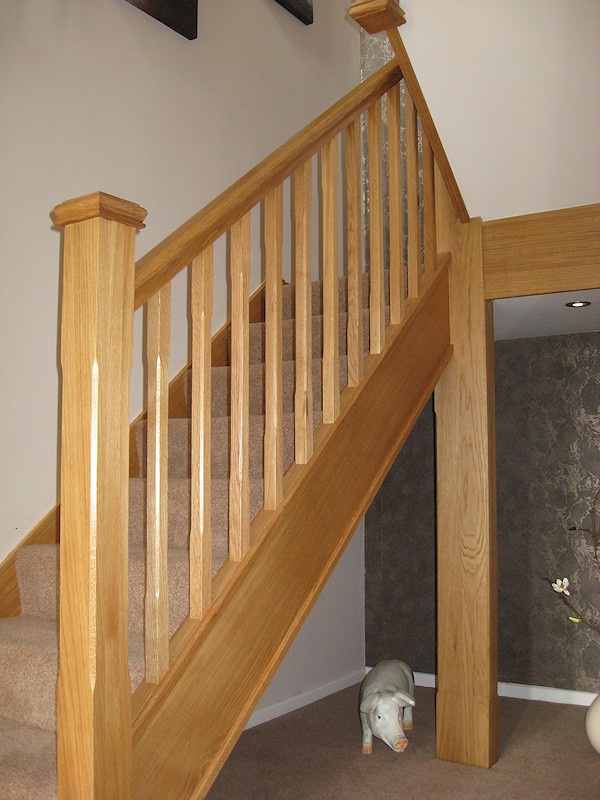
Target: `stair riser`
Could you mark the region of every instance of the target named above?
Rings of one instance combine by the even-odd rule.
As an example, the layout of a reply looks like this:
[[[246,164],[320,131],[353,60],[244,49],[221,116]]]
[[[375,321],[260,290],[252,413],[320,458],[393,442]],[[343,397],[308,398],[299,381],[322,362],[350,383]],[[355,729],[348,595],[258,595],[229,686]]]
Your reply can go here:
[[[292,284],[285,284],[282,290],[282,315],[283,319],[293,318],[295,313],[295,286]],[[315,316],[322,314],[322,284],[318,281],[313,281],[311,288],[311,303],[312,315]],[[340,277],[338,285],[338,307],[340,312],[347,312],[347,300],[346,277]],[[369,298],[369,273],[367,272],[362,274],[362,306],[364,309],[368,308]],[[385,296],[389,297],[389,274],[386,270],[384,274],[384,288]]]
[[[21,588],[21,601],[22,613],[28,616],[43,618],[58,618],[59,560],[57,548],[49,544],[24,548],[17,558],[17,570]],[[189,569],[187,548],[190,532],[190,480],[177,482],[177,503],[170,517],[169,581],[170,587],[171,635],[181,623],[188,611],[188,579]],[[145,589],[145,550],[141,549],[145,542],[145,481],[141,479],[131,479],[133,490],[129,492],[134,498],[130,536],[129,585],[129,626],[131,632],[142,632]],[[214,482],[212,509],[213,576],[227,558],[228,546],[227,536],[228,498],[228,482]],[[251,520],[262,507],[262,482],[251,485]],[[181,512],[182,505],[186,511]]]
[[[191,424],[189,419],[175,419],[169,421],[168,457],[169,461],[169,476],[175,478],[189,478],[191,466]],[[230,471],[229,445],[230,439],[230,422],[228,417],[213,418],[211,436],[211,471],[213,479],[227,479]],[[250,453],[249,469],[251,480],[261,480],[263,472],[264,417],[255,416],[250,418],[250,429],[249,433]],[[286,470],[294,460],[294,418],[288,415],[283,419],[284,437],[284,462]],[[136,436],[142,476],[146,474],[146,422],[139,424]]]
[[[251,327],[250,342],[250,364],[263,363],[265,359],[265,323],[253,323]],[[292,361],[295,357],[295,319],[288,319],[283,321],[282,332],[282,355],[283,361]],[[321,359],[323,351],[322,335],[323,325],[323,320],[321,316],[312,317],[311,334],[311,352],[314,359]],[[347,355],[347,318],[345,313],[339,313],[339,332],[338,343],[340,355]],[[363,346],[364,352],[368,352],[369,342],[369,316],[366,310],[363,315]]]
[[[215,367],[212,371],[211,404],[213,417],[230,415],[230,367]],[[250,364],[250,415],[264,415],[265,411],[264,386],[265,382],[265,370],[263,364]],[[290,413],[294,412],[295,366],[295,361],[287,361],[282,363],[282,404],[284,413]],[[313,359],[312,373],[313,389],[313,410],[320,410],[322,403],[322,359]],[[187,404],[187,414],[191,417],[191,371],[186,374],[184,388]],[[347,385],[347,360],[343,355],[340,359],[340,389]]]
[[[58,674],[58,630],[52,636],[36,637],[34,641],[15,641],[7,636],[0,636],[0,705],[3,717],[47,730],[54,730],[56,726],[56,686]],[[15,675],[19,675],[20,679],[15,680]]]

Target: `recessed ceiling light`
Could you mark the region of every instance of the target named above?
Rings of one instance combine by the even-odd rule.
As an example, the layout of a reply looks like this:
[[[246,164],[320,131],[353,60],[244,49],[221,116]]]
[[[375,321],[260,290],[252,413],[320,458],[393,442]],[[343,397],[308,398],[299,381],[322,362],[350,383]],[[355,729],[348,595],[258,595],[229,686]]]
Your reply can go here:
[[[591,301],[575,301],[564,304],[568,307],[573,308],[582,308],[591,305]]]

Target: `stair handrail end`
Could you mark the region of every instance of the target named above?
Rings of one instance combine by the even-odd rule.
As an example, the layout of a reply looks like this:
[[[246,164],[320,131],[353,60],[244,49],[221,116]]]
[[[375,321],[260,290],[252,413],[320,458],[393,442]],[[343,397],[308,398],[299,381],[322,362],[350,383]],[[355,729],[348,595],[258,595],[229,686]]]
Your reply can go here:
[[[55,224],[61,227],[90,219],[101,218],[121,223],[139,230],[145,227],[144,221],[147,215],[147,211],[136,203],[118,197],[101,191],[98,191],[66,201],[56,206],[52,214]]]
[[[398,29],[406,21],[404,13],[398,4],[398,0],[356,0],[348,11],[350,15],[367,33],[372,34],[385,31],[394,52],[395,59],[401,70],[405,83],[419,114],[423,126],[459,220],[463,223],[470,222],[470,216],[434,122]]]
[[[350,15],[367,33],[372,34],[381,32],[404,25],[406,21],[404,13],[400,7],[397,0],[356,0],[348,11]]]

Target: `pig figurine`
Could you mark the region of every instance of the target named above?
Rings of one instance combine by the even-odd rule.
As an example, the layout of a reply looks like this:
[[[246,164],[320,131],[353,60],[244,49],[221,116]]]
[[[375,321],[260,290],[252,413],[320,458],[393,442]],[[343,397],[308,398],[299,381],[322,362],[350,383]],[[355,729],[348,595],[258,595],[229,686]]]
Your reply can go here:
[[[413,729],[412,708],[415,704],[414,696],[414,679],[412,671],[406,664],[398,660],[386,660],[377,664],[366,676],[361,686],[360,695],[360,715],[362,727],[362,754],[372,754],[372,735],[380,739],[396,752],[403,752],[409,744],[404,731]]]

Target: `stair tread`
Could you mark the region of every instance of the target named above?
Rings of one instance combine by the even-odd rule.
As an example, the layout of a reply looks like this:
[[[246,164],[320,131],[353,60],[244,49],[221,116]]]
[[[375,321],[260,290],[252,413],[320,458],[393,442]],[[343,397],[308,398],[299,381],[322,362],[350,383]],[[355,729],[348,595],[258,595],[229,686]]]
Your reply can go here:
[[[211,372],[211,396],[212,418],[228,416],[230,412],[229,394],[230,388],[231,366],[213,366]],[[264,415],[264,386],[265,364],[262,362],[250,363],[249,373],[250,393],[250,415]],[[284,413],[292,413],[294,406],[295,368],[295,360],[283,360],[282,365],[282,396]],[[321,391],[322,357],[313,357],[312,373],[313,385],[313,408],[316,410],[321,407]],[[187,370],[184,380],[184,391],[186,399],[187,416],[191,416],[191,370]],[[345,355],[340,355],[340,389],[347,384],[347,359]]]
[[[54,732],[30,726],[5,718],[0,718],[0,784],[3,800],[55,800],[57,796],[56,737]]]
[[[49,731],[56,730],[56,684],[58,677],[58,623],[56,619],[23,615],[0,619],[0,703],[3,718]],[[143,637],[138,634],[129,634],[129,669],[132,692],[144,679],[144,648]]]
[[[191,418],[171,418],[168,425],[168,445],[169,477],[185,478],[190,476],[191,462]],[[211,459],[212,479],[227,478],[230,470],[229,444],[230,430],[230,417],[218,417],[212,419],[211,432]],[[252,415],[249,419],[249,464],[251,480],[260,480],[263,474],[263,444],[265,425],[265,415]],[[294,413],[282,414],[282,421],[284,437],[284,470],[287,470],[294,460]],[[145,476],[146,454],[146,435],[147,425],[145,419],[138,424],[136,432],[136,439],[141,475]],[[315,429],[321,421],[322,415],[320,408],[313,412],[313,425]]]

